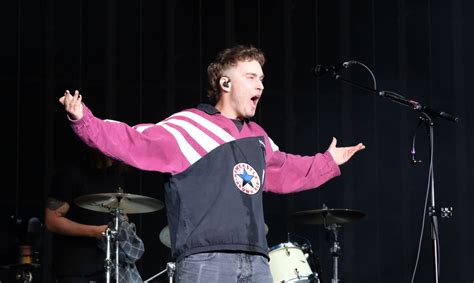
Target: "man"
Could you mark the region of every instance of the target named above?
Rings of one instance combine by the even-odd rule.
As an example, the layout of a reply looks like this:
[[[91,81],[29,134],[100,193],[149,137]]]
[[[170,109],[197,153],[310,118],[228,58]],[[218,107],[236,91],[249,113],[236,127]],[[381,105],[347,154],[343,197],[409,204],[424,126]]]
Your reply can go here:
[[[78,206],[73,202],[77,198],[84,195],[103,193],[115,193],[120,188],[126,187],[125,171],[128,169],[123,165],[93,149],[89,149],[84,160],[77,163],[68,164],[56,172],[53,178],[52,187],[49,193],[45,210],[45,224],[47,229],[53,233],[53,240],[52,275],[54,283],[74,283],[105,282],[105,249],[101,247],[104,241],[103,234],[111,220],[111,215],[107,213],[88,210]]]
[[[68,91],[58,100],[64,105],[74,131],[86,144],[139,169],[169,173],[170,177],[165,189],[165,198],[170,231],[173,257],[176,261],[176,282],[272,282],[268,261],[268,247],[266,239],[262,202],[262,190],[277,193],[292,193],[316,187],[341,174],[338,166],[348,161],[356,152],[365,148],[363,144],[349,147],[337,147],[335,138],[326,152],[312,156],[299,156],[281,152],[260,126],[250,120],[254,115],[263,91],[263,66],[265,62],[264,53],[251,46],[236,46],[220,52],[208,68],[210,88],[208,96],[216,102],[214,106],[202,104],[195,108],[179,112],[156,124],[144,124],[131,127],[123,123],[98,119],[82,102],[82,97],[77,90],[72,96]]]

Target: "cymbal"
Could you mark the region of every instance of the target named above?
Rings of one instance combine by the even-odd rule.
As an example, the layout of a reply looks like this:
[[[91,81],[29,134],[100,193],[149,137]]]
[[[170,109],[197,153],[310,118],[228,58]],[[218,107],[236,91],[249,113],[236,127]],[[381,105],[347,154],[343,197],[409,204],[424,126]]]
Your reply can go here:
[[[325,208],[323,209],[309,210],[293,213],[293,217],[298,223],[303,224],[319,225],[322,224],[342,224],[351,222],[365,216],[364,213],[356,210],[346,209],[329,209]]]
[[[160,231],[159,238],[160,240],[166,247],[171,248],[171,244],[169,226],[167,225]],[[269,231],[267,224],[265,224],[265,234],[268,234],[268,229]]]
[[[161,201],[150,197],[118,192],[120,193],[104,193],[84,195],[77,198],[73,201],[80,207],[90,210],[100,212],[110,212],[115,209],[119,209],[121,213],[129,214],[146,213],[156,211],[161,209],[165,206]]]

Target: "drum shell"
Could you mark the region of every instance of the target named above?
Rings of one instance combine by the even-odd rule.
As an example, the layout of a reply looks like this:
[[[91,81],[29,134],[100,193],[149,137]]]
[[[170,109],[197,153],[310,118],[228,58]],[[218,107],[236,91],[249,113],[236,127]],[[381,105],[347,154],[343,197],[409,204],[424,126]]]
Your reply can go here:
[[[282,243],[271,248],[269,254],[270,259],[269,263],[274,282],[314,282],[318,282],[317,277],[313,272],[302,249],[295,243],[289,242]]]

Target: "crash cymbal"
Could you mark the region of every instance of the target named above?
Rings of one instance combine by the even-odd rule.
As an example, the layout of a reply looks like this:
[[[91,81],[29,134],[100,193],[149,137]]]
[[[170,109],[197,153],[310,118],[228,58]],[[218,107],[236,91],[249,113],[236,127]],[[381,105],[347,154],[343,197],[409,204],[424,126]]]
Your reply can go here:
[[[73,201],[80,207],[90,210],[100,212],[110,212],[115,209],[119,209],[121,213],[128,214],[146,213],[156,211],[162,209],[164,206],[163,202],[150,197],[125,193],[104,193],[84,195],[77,198]]]
[[[166,247],[171,248],[171,244],[169,226],[167,225],[160,231],[159,238],[160,240]],[[267,224],[265,224],[265,233],[268,234],[268,229],[269,231]]]
[[[325,208],[323,209],[309,210],[296,212],[292,215],[296,222],[302,224],[318,225],[323,224],[342,224],[351,222],[365,216],[364,213],[356,210],[346,209],[329,209]]]

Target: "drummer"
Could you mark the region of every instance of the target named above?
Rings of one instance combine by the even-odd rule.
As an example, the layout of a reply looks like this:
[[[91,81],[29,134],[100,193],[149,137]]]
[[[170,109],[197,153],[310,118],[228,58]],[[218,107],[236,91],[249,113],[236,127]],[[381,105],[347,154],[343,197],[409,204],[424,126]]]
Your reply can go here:
[[[88,194],[116,192],[118,188],[127,188],[126,177],[130,169],[122,163],[108,157],[93,149],[88,149],[84,159],[77,163],[71,163],[56,172],[53,178],[52,186],[48,196],[45,211],[45,223],[47,230],[53,233],[52,252],[52,282],[104,282],[104,264],[105,254],[103,250],[98,247],[99,239],[103,239],[102,234],[107,229],[110,218],[109,213],[96,212],[79,207],[73,202],[77,197]]]
[[[165,198],[170,234],[172,255],[176,262],[176,282],[273,282],[268,263],[268,247],[265,235],[262,196],[263,190],[278,193],[292,193],[317,187],[340,174],[339,166],[349,160],[355,153],[364,148],[363,144],[346,147],[338,147],[334,138],[326,152],[308,156],[293,155],[281,151],[258,124],[250,120],[255,115],[258,102],[262,99],[265,57],[262,51],[252,46],[239,45],[221,51],[207,69],[210,88],[208,94],[211,104],[201,104],[196,107],[179,112],[160,122],[138,125],[133,128],[122,122],[98,119],[84,103],[78,90],[73,93],[66,91],[59,101],[65,108],[74,131],[86,144],[139,169],[167,173],[170,177],[165,189]]]

